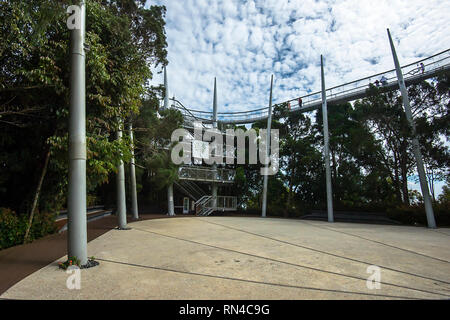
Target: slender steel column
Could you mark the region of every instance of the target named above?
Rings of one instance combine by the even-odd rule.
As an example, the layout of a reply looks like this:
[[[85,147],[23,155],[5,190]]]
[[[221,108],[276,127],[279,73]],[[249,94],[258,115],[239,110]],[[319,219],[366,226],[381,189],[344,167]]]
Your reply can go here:
[[[165,90],[164,103],[164,109],[168,109],[169,107],[169,93],[168,80],[166,66],[164,66],[164,86]]]
[[[413,152],[416,162],[422,194],[424,201],[428,225],[429,228],[436,228],[436,224],[428,185],[419,143],[416,133],[415,123],[413,118],[408,95],[401,68],[391,36],[389,29],[387,31],[391,48],[399,85],[405,110],[406,117],[412,129],[412,135],[413,133],[412,142]]]
[[[68,196],[68,237],[67,248],[69,257],[77,257],[84,266],[87,262],[87,246],[86,189],[86,147],[85,124],[85,50],[84,50],[86,10],[84,1],[80,1],[80,18],[81,24],[80,29],[75,29],[71,31],[71,70],[70,87],[69,134],[69,163]]]
[[[326,184],[327,200],[327,204],[328,222],[334,222],[333,209],[332,193],[331,172],[330,166],[329,147],[329,133],[328,126],[327,105],[326,94],[325,81],[324,70],[323,57],[321,54],[321,71],[322,93],[322,109],[323,119],[324,141],[324,155],[326,171]]]
[[[173,216],[175,215],[174,210],[174,206],[173,189],[173,183],[172,183],[167,186],[168,203],[168,214],[169,216]]]
[[[139,218],[138,213],[138,205],[137,198],[136,181],[135,166],[134,145],[134,138],[132,124],[130,121],[129,128],[129,133],[131,141],[131,153],[132,155],[130,165],[130,175],[131,185],[130,183],[131,191],[131,195],[132,215],[133,219],[136,220]]]
[[[125,183],[125,177],[123,160],[121,158],[118,168],[118,172],[116,176],[117,204],[117,209],[118,225],[119,229],[126,229],[127,225],[126,208]],[[119,128],[117,132],[117,140],[121,141],[122,137],[122,130],[123,122],[121,119],[119,122]]]
[[[217,104],[217,89],[216,76],[214,79],[214,87],[213,104],[213,127],[216,128],[218,127],[217,120],[218,105]]]
[[[217,121],[217,113],[218,109],[217,100],[217,91],[216,78],[214,78],[214,85],[213,106],[213,126],[216,130],[218,126]],[[217,207],[217,203],[218,187],[217,183],[213,182],[212,185],[212,205],[214,208]],[[217,170],[217,165],[215,162],[212,166],[212,170]]]
[[[269,158],[270,154],[270,144],[271,140],[270,133],[271,129],[272,113],[272,100],[273,80],[273,74],[271,77],[271,81],[270,92],[268,117],[267,128],[266,152],[266,154],[267,159]],[[263,178],[263,194],[262,213],[262,217],[266,217],[267,205],[267,193],[268,179],[268,175],[266,174]],[[266,173],[268,173],[269,169],[270,162],[268,161],[266,165]]]
[[[173,187],[173,183],[172,183],[167,186],[167,192],[168,198],[167,196],[168,204],[168,214],[169,216],[173,216],[175,215],[174,210],[174,206]],[[164,66],[164,86],[165,90],[164,103],[164,109],[168,109],[169,107],[169,93],[168,80],[166,66]]]

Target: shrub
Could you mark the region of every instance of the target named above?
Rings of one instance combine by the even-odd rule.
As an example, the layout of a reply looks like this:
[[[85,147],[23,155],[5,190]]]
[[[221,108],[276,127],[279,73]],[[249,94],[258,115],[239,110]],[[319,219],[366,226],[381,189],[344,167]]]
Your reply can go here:
[[[0,208],[0,250],[23,243],[29,216],[25,215],[19,215],[10,209],[6,208]],[[53,213],[40,212],[36,211],[30,231],[29,238],[30,241],[55,232],[56,231],[55,216]]]
[[[55,223],[56,215],[55,213],[45,212],[36,212],[34,218],[32,226],[30,232],[30,240],[37,239],[47,235],[56,232],[57,228]],[[26,219],[28,220],[28,216]]]
[[[6,208],[0,208],[0,231],[1,229],[0,238],[0,249],[4,249],[13,246],[22,242],[25,234],[26,229],[26,225],[25,221],[18,216],[15,212],[10,209]]]
[[[427,220],[425,210],[423,204],[418,204],[409,206],[405,205],[398,206],[387,210],[388,217],[394,220],[410,225],[427,225]],[[441,227],[444,226],[450,226],[450,203],[435,203],[433,206],[434,215],[435,217],[437,226]]]
[[[74,257],[68,257],[68,260],[64,262],[60,262],[58,267],[64,270],[71,266],[76,266],[81,267],[81,265],[80,261],[77,257],[73,256]]]

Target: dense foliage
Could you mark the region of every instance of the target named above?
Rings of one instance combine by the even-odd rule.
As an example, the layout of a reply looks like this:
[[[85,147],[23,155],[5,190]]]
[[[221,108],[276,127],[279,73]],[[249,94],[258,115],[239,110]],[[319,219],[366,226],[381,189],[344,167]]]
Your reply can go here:
[[[342,105],[329,105],[328,112],[330,139],[330,159],[331,163],[334,210],[379,211],[388,212],[391,217],[406,223],[426,223],[422,199],[419,193],[408,186],[408,182],[418,181],[411,145],[412,132],[404,114],[400,91],[385,92],[383,88],[370,86],[367,98]],[[275,106],[272,127],[280,130],[280,174],[269,179],[269,194],[268,203],[269,213],[275,215],[302,215],[313,209],[326,209],[325,171],[323,157],[323,131],[321,110],[308,114],[289,114],[287,103]],[[450,97],[449,74],[442,74],[436,78],[408,87],[412,110],[414,115],[427,175],[438,223],[450,224],[450,203],[448,199],[448,187],[444,187],[442,196],[437,197],[434,190],[437,183],[449,183],[450,155],[448,145],[450,117],[449,113]],[[258,177],[258,167],[246,166],[239,169],[238,176],[238,189],[242,191],[240,197],[253,209],[260,208],[262,179]],[[266,122],[253,124],[253,128],[266,128]]]
[[[42,172],[45,174],[34,221],[39,221],[43,215],[54,214],[65,205],[67,189],[67,168],[69,88],[70,66],[70,32],[66,25],[67,18],[66,9],[73,1],[32,0],[28,1],[0,1],[0,150],[0,207],[10,208],[4,212],[15,212],[18,221],[25,220],[24,215],[28,215]],[[88,159],[87,164],[87,183],[89,204],[95,204],[100,190],[110,180],[122,155],[125,162],[130,158],[130,140],[126,137],[119,141],[115,139],[119,118],[127,121],[139,114],[146,96],[153,92],[148,83],[152,76],[151,67],[167,64],[166,39],[164,28],[165,6],[144,7],[145,1],[119,0],[115,1],[87,0],[86,5],[87,16],[86,37],[87,50],[86,57],[86,125]],[[45,160],[48,153],[50,157],[47,165]],[[32,231],[32,238],[40,235]],[[54,222],[48,219],[49,227]],[[17,221],[17,230],[22,229]],[[15,240],[20,242],[20,236]]]

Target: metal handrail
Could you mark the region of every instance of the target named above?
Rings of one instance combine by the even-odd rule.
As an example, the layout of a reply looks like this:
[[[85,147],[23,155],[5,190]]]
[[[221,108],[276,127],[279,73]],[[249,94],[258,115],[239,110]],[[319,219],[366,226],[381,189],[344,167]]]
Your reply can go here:
[[[372,79],[377,79],[383,75],[386,76],[388,82],[387,86],[392,88],[393,80],[397,80],[395,69],[379,73],[343,84],[326,89],[327,97],[332,98],[347,95],[352,92],[358,92],[364,90],[372,83]],[[434,68],[423,73],[425,78],[430,77],[439,70],[450,69],[450,63],[442,63],[450,58],[450,48],[431,56],[421,59],[409,64],[402,66],[406,80],[418,77],[417,72],[411,75],[411,72],[420,68],[415,66],[427,61],[424,65],[426,69],[433,67]],[[268,107],[246,111],[230,112],[218,112],[220,122],[230,123],[244,121],[250,122],[254,121],[261,120],[267,117]],[[298,111],[304,108],[307,109],[309,105],[315,104],[321,100],[321,91],[316,91],[297,98],[291,99],[281,103],[275,104],[274,107],[286,103],[295,103],[291,106],[290,111]],[[196,113],[200,113],[203,115],[211,115],[208,118],[195,116],[191,113],[192,117],[206,122],[210,122],[212,118],[212,112],[208,111],[190,110]],[[297,103],[300,97],[303,102],[301,106]],[[437,57],[441,57],[438,60],[432,60]],[[408,71],[411,66],[415,67]],[[360,82],[365,84],[358,85]]]
[[[184,180],[206,181],[229,182],[233,182],[236,173],[235,170],[231,169],[218,168],[216,169],[205,168],[193,166],[180,166],[178,173],[179,179]]]

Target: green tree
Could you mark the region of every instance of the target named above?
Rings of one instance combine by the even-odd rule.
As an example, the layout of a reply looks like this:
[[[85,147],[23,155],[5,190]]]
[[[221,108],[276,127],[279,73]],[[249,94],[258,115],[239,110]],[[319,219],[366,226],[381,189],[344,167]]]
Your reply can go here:
[[[1,205],[20,213],[25,213],[30,209],[42,172],[46,172],[39,197],[38,210],[54,212],[64,205],[67,185],[67,156],[68,140],[67,133],[69,98],[70,57],[69,53],[70,33],[66,25],[66,8],[71,1],[31,0],[27,1],[1,1],[0,6],[0,64],[0,148],[5,151],[0,156],[0,191]],[[142,99],[149,89],[148,80],[152,78],[151,67],[167,64],[166,39],[164,29],[165,6],[144,7],[144,1],[113,1],[87,0],[86,4],[87,12],[87,27],[86,42],[89,47],[86,57],[86,126],[88,158],[87,162],[88,192],[94,194],[102,184],[106,183],[114,172],[121,157],[126,161],[130,158],[129,138],[116,142],[117,118],[126,119],[139,113],[142,106]],[[45,161],[49,149],[51,153],[50,161]]]

